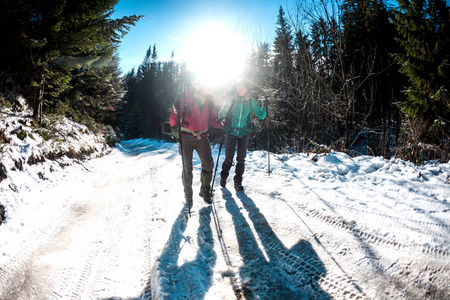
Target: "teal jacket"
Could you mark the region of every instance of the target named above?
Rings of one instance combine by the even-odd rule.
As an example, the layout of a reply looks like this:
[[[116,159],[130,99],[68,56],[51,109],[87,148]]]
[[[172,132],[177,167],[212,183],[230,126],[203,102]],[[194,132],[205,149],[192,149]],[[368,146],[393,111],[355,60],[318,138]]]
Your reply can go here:
[[[236,99],[234,97],[229,99],[224,105],[220,111],[218,115],[218,119],[228,118],[228,122],[224,129],[225,129],[225,133],[229,133],[234,135],[238,137],[241,137],[251,132],[252,126],[250,111],[252,110],[257,117],[261,119],[265,119],[267,112],[265,105],[261,109],[255,99],[251,98],[247,101],[244,97],[240,97]]]

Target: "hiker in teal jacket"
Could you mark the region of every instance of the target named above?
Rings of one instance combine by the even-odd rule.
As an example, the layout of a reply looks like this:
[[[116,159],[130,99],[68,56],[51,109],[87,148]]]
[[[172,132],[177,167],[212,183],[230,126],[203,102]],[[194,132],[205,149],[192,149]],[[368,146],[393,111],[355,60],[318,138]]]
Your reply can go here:
[[[250,132],[253,126],[251,118],[251,110],[259,119],[264,119],[267,113],[266,106],[260,108],[255,99],[251,98],[249,91],[250,85],[249,81],[241,80],[236,87],[236,94],[227,101],[218,114],[218,119],[221,120],[221,124],[224,128],[225,134],[225,160],[222,166],[220,185],[226,187],[226,180],[229,176],[229,172],[233,163],[234,154],[237,146],[237,152],[234,182],[234,186],[237,191],[243,191],[242,181],[245,168],[245,161]],[[268,105],[267,101],[263,104]]]

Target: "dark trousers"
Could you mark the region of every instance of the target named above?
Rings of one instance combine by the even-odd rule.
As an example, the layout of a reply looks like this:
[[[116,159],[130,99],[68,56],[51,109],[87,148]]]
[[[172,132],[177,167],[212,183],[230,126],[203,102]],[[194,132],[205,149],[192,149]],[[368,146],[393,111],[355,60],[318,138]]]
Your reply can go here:
[[[206,193],[209,192],[209,185],[211,183],[206,181],[211,181],[210,176],[206,176],[205,174],[211,174],[214,166],[214,161],[212,156],[210,143],[207,136],[202,137],[199,141],[196,137],[186,135],[182,135],[182,144],[184,168],[182,176],[182,180],[184,188],[185,194],[188,197],[192,197],[192,191],[193,153],[195,149],[201,161],[202,171],[202,185],[201,189]]]
[[[237,149],[236,161],[237,161],[235,172],[235,175],[242,177],[244,170],[244,166],[247,150],[249,139],[249,134],[245,135],[239,138],[234,135],[230,134],[226,134],[225,139],[225,159],[224,164],[222,168],[227,173],[233,162],[234,156]]]
[[[214,167],[214,161],[212,155],[210,143],[207,136],[202,137],[199,141],[196,137],[186,135],[182,135],[183,152],[184,166],[186,172],[188,173],[193,171],[193,153],[195,149],[201,161],[201,165],[203,170],[207,172],[211,172]]]

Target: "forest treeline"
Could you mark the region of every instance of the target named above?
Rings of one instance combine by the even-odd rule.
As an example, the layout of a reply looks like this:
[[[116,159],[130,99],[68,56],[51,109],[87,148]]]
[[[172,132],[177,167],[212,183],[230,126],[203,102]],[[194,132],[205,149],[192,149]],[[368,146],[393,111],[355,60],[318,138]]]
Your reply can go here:
[[[393,1],[371,0],[299,0],[287,12],[280,6],[273,42],[257,42],[244,75],[253,85],[252,91],[255,98],[270,100],[269,123],[255,121],[255,129],[251,141],[251,148],[266,149],[269,142],[272,151],[321,151],[332,149],[358,154],[397,156],[419,163],[427,159],[450,160],[450,31],[450,11],[444,0],[401,0]],[[33,106],[36,120],[40,120],[42,113],[58,113],[70,116],[80,121],[106,123],[114,126],[124,138],[168,138],[162,133],[161,125],[181,90],[180,77],[185,67],[176,61],[174,52],[169,61],[161,61],[158,56],[156,44],[150,45],[139,67],[121,77],[116,52],[119,39],[140,17],[133,16],[117,20],[110,20],[111,10],[117,1],[82,1],[64,1],[60,6],[40,4],[39,11],[32,3],[37,1],[6,1],[9,7],[8,14],[1,6],[2,41],[8,41],[9,47],[0,46],[1,71],[0,75],[1,93],[7,98],[15,94],[24,94]]]

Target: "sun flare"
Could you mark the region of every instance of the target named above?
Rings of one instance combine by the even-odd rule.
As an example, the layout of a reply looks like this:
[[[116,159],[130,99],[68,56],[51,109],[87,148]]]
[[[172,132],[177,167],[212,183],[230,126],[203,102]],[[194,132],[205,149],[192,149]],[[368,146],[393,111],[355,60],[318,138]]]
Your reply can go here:
[[[187,38],[186,42],[183,48],[182,59],[187,65],[188,69],[195,73],[197,80],[215,86],[222,84],[240,77],[244,69],[247,56],[250,48],[243,37],[229,28],[219,24],[211,23],[201,27]]]

